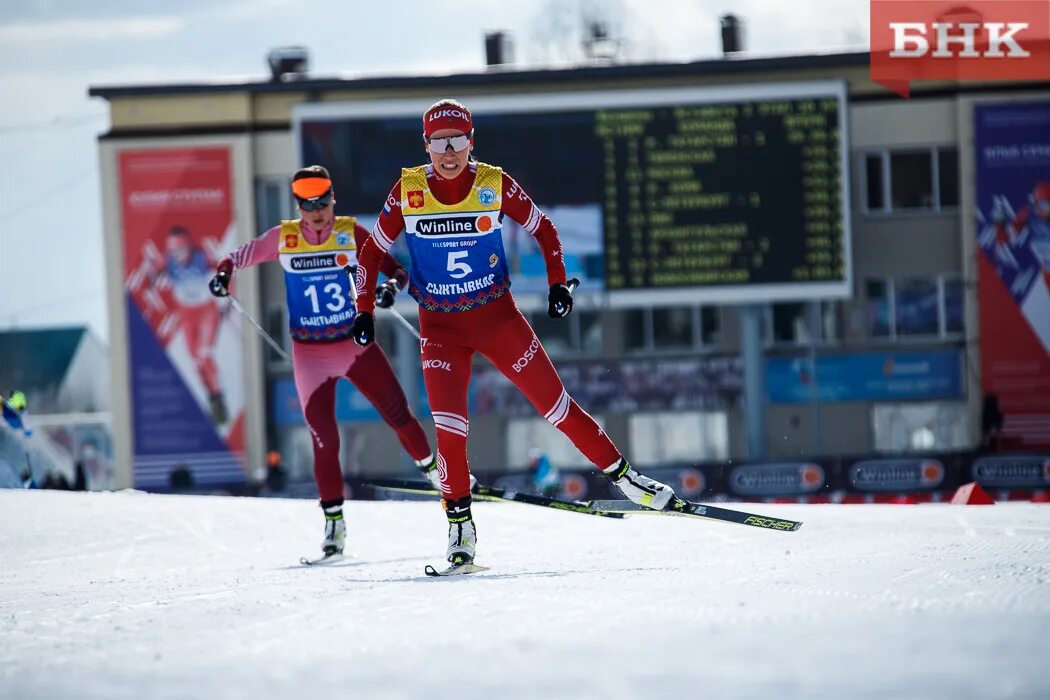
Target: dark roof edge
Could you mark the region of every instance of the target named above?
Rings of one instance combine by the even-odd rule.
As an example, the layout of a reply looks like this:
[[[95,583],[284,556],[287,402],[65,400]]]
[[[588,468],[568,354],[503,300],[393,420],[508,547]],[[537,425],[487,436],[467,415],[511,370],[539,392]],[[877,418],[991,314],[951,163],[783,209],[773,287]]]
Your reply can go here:
[[[141,138],[177,137],[212,136],[227,136],[247,134],[258,134],[276,132],[288,132],[292,126],[290,122],[269,122],[261,124],[233,124],[217,125],[156,127],[145,129],[119,129],[111,130],[98,136],[98,141],[105,141]]]
[[[645,63],[621,65],[542,69],[511,70],[419,76],[395,76],[356,78],[310,78],[280,82],[262,80],[240,82],[126,86],[90,86],[88,92],[89,97],[116,98],[123,97],[235,92],[264,93],[343,90],[363,90],[426,87],[439,83],[443,85],[454,84],[461,87],[498,83],[502,85],[528,84],[538,82],[564,82],[613,78],[618,79],[717,75],[777,70],[866,66],[869,61],[869,52],[865,51],[787,56],[728,58],[719,58],[683,63]]]
[[[98,141],[117,141],[125,139],[206,136],[222,136],[289,131],[292,126],[290,122],[266,122],[217,125],[156,127],[145,129],[132,128],[111,130],[98,136]],[[914,89],[909,100],[913,102],[928,99],[940,99],[954,97],[961,95],[990,94],[1013,92],[1044,91],[1043,82],[1032,82],[968,85],[961,85],[924,90],[920,88]],[[860,95],[850,95],[849,104],[889,101],[904,101],[902,97],[887,90],[885,93],[879,93]]]

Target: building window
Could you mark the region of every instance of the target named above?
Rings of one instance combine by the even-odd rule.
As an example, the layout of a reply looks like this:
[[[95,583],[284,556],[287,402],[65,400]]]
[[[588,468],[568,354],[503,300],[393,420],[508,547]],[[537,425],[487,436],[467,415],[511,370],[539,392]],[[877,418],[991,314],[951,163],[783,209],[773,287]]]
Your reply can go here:
[[[630,351],[638,351],[647,349],[651,347],[651,316],[650,309],[629,309],[624,313],[625,331],[624,336],[626,349]]]
[[[719,307],[699,307],[683,306],[677,307],[631,309],[624,312],[625,332],[625,346],[628,351],[676,350],[708,347],[718,343],[721,338],[721,316]]]
[[[867,154],[865,158],[865,167],[867,191],[866,209],[870,211],[878,211],[885,208],[885,200],[883,186],[883,159],[881,154]]]
[[[767,307],[766,324],[766,341],[775,345],[808,345],[814,339],[819,343],[827,343],[841,339],[841,318],[842,308],[839,302],[831,300],[819,301],[819,316],[815,319],[811,317],[813,306],[816,302],[794,302],[773,304]]]
[[[933,170],[931,153],[928,151],[910,153],[904,152],[890,154],[891,206],[893,210],[932,209],[934,205],[933,198]]]
[[[943,298],[944,302],[944,330],[946,334],[962,334],[964,330],[964,303],[963,298],[964,286],[961,278],[945,278],[943,282],[944,290]]]
[[[959,176],[958,153],[957,148],[941,148],[937,150],[938,182],[938,189],[941,208],[955,207],[959,206]]]
[[[629,417],[629,431],[632,463],[650,467],[680,464],[693,464],[707,460],[723,460],[728,458],[728,415],[723,411],[686,411],[682,412],[663,412],[634,414]]]
[[[876,450],[882,452],[917,452],[962,450],[972,447],[969,412],[965,402],[923,402],[925,403],[877,404],[873,406],[872,413],[873,430]]]
[[[576,327],[578,331],[578,342],[577,346],[580,352],[590,355],[601,355],[603,348],[602,317],[600,312],[593,310],[581,310],[570,315],[576,317]]]
[[[721,343],[721,309],[718,307],[701,307],[700,312],[700,344],[703,346],[711,346]]]
[[[257,179],[256,186],[256,205],[257,219],[263,231],[280,223],[280,221],[293,218],[292,205],[292,200],[290,192],[290,179],[286,178]]]
[[[693,307],[672,307],[670,308],[656,308],[651,310],[652,316],[652,333],[653,347],[663,349],[688,348],[694,346],[694,328]]]
[[[562,356],[573,352],[571,321],[573,314],[563,318],[550,318],[545,311],[533,314],[531,324],[533,328],[548,354],[552,356]]]
[[[868,279],[865,284],[868,313],[868,335],[872,338],[896,339],[901,338],[951,338],[960,336],[964,332],[963,309],[963,282],[958,277],[947,275],[893,279]]]
[[[958,206],[959,197],[958,153],[956,147],[935,147],[926,149],[905,149],[864,154],[864,207],[866,211],[882,213],[917,211],[937,211]]]
[[[548,354],[552,356],[563,356],[577,354],[600,354],[602,350],[602,330],[601,313],[595,310],[576,309],[566,318],[551,319],[545,311],[533,313],[529,321]]]
[[[896,330],[897,336],[936,336],[940,332],[938,283],[936,278],[908,278],[896,281],[894,288],[894,305]]]
[[[877,338],[892,337],[891,298],[890,287],[888,281],[880,279],[866,281],[866,295],[868,306],[869,336]]]

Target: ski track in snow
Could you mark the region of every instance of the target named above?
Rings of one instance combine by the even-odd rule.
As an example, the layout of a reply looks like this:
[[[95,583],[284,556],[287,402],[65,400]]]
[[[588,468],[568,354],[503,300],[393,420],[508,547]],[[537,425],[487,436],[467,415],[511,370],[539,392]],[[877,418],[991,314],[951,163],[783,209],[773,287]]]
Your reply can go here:
[[[0,491],[0,698],[413,698],[428,695],[461,698],[756,698],[1050,698],[1046,628],[1050,622],[1050,505],[1002,504],[991,507],[745,504],[742,509],[806,521],[800,532],[786,533],[685,519],[641,516],[615,521],[515,504],[476,503],[480,562],[492,571],[438,580],[424,576],[424,564],[442,564],[446,519],[434,502],[348,502],[349,559],[324,567],[300,567],[298,557],[318,554],[324,521],[314,501],[106,493]]]

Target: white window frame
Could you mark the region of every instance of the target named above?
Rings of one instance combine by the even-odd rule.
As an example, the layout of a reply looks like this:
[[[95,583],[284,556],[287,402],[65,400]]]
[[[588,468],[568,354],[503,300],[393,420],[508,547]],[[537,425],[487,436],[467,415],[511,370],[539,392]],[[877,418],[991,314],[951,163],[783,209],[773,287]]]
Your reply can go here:
[[[940,451],[958,451],[972,448],[972,419],[969,414],[965,399],[952,399],[946,398],[911,401],[881,401],[873,403],[869,412],[869,420],[872,432],[872,440],[875,451],[881,454],[919,454]],[[955,410],[957,420],[950,421],[951,425],[967,436],[953,445],[935,445],[931,447],[913,447],[909,445],[896,449],[879,441],[880,435],[884,438],[891,435],[884,432],[886,426],[880,426],[880,413],[885,420],[885,413],[895,411],[905,412],[909,409],[925,409],[929,409],[936,414],[943,413],[947,407]]]
[[[819,336],[815,344],[818,347],[832,347],[840,345],[844,342],[845,332],[843,325],[843,315],[846,311],[842,300],[831,299],[798,302],[807,306],[807,327],[810,321],[808,317],[809,313],[808,304],[817,303],[822,306],[827,303],[835,307],[840,315],[839,320],[841,338],[825,339],[823,308],[818,312],[818,328]],[[807,348],[811,343],[801,343],[793,341],[783,341],[775,339],[773,312],[774,302],[764,306],[764,345],[765,349],[776,348],[780,349],[795,348]],[[781,303],[793,303],[791,302],[777,302]]]
[[[867,339],[873,342],[912,343],[923,343],[932,340],[960,340],[965,338],[965,327],[960,331],[948,331],[947,324],[946,286],[949,280],[962,280],[962,276],[955,273],[943,273],[929,276],[934,278],[937,290],[938,330],[936,334],[902,336],[898,333],[896,313],[896,285],[899,278],[889,277],[870,277],[865,279],[865,309],[872,299],[866,297],[867,280],[884,281],[888,297],[888,308],[890,331],[888,336],[876,336],[871,333],[871,318],[866,319],[865,332]],[[906,277],[927,277],[922,275],[912,275]]]
[[[581,312],[594,313],[599,324],[602,328],[603,343],[604,345],[605,321],[601,309],[584,307],[577,305],[572,313],[559,322],[569,322],[569,349],[557,355],[557,357],[567,358],[586,357],[594,357],[602,354],[601,347],[596,351],[592,351],[583,347],[583,334],[581,326]],[[527,316],[534,330],[536,325],[532,320],[547,313],[545,309],[535,311]],[[540,337],[541,343],[544,338]]]
[[[922,147],[900,147],[860,150],[861,162],[860,171],[859,208],[866,215],[879,217],[950,213],[958,212],[959,205],[943,206],[941,202],[940,183],[940,162],[939,153],[958,148],[954,143]],[[929,208],[893,209],[892,201],[891,155],[898,154],[921,153],[928,152],[931,163],[931,193],[933,205]],[[881,175],[883,191],[883,204],[881,208],[873,209],[868,207],[868,181],[867,164],[869,156],[879,156],[881,165]]]
[[[631,446],[632,460],[640,466],[661,467],[705,461],[715,461],[728,459],[730,450],[730,419],[728,410],[703,410],[687,409],[683,410],[651,411],[639,411],[631,413],[628,417],[628,433]],[[639,445],[640,433],[650,434],[649,426],[643,426],[641,422],[650,420],[657,421],[663,417],[684,421],[696,420],[695,431],[689,431],[692,436],[696,437],[699,444],[692,450],[675,455],[670,458],[654,459],[649,458],[653,452],[675,452],[676,450],[654,448],[651,438],[645,446]],[[717,429],[716,433],[710,429]]]
[[[646,354],[674,355],[684,352],[712,352],[719,346],[719,342],[705,343],[703,337],[702,312],[703,308],[712,308],[718,317],[719,334],[722,329],[724,320],[721,306],[709,305],[675,305],[679,306],[688,306],[690,310],[691,342],[689,346],[667,347],[659,347],[655,346],[654,317],[654,307],[648,307],[629,310],[642,311],[644,340],[643,346],[638,348],[625,348],[624,353],[631,356]],[[624,320],[626,325],[626,310]]]

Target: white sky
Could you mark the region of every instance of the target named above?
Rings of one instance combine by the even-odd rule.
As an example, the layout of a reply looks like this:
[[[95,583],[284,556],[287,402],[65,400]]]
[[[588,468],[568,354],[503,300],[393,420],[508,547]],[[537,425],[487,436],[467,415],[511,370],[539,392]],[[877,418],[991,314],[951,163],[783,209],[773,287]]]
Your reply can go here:
[[[0,329],[88,323],[101,337],[108,337],[103,284],[104,270],[96,137],[108,128],[108,103],[87,97],[88,86],[220,80],[225,77],[267,77],[265,53],[276,46],[303,45],[310,49],[312,74],[364,75],[478,70],[484,66],[483,32],[502,28],[513,33],[517,61],[532,64],[564,64],[579,58],[571,40],[582,13],[597,8],[622,28],[630,61],[693,60],[719,55],[718,17],[730,11],[746,20],[746,46],[756,52],[795,53],[867,43],[868,0],[501,0],[472,0],[462,3],[409,0],[375,3],[322,0],[181,0],[177,3],[148,0],[22,0],[0,4],[0,218]]]

